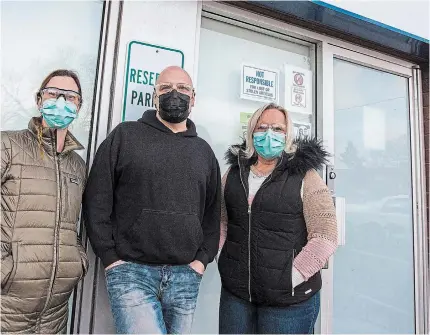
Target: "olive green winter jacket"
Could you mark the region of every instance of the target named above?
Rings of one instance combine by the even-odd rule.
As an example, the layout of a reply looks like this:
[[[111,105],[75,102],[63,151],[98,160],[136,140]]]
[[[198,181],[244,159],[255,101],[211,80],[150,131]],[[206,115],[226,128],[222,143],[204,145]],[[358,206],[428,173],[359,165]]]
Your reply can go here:
[[[65,331],[68,313],[68,300],[74,288],[86,272],[88,261],[84,250],[77,237],[77,224],[79,217],[86,170],[84,161],[74,150],[84,149],[69,132],[67,135],[63,152],[56,154],[56,131],[48,128],[41,128],[41,118],[32,118],[26,130],[1,132],[1,207],[2,211],[1,232],[1,332],[10,333],[16,332],[27,333],[56,333]]]

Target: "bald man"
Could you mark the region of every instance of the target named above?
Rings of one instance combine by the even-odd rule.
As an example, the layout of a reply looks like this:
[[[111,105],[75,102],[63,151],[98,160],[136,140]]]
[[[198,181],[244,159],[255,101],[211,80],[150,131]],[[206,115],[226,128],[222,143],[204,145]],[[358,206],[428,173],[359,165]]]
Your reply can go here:
[[[201,279],[208,263],[212,261],[217,253],[220,231],[220,169],[212,149],[205,141],[197,136],[195,125],[188,117],[194,104],[195,95],[191,79],[187,72],[178,67],[169,67],[160,73],[154,89],[154,104],[157,110],[148,110],[138,121],[124,122],[117,126],[99,147],[88,179],[83,201],[83,215],[92,247],[105,267],[108,292],[117,333],[185,334],[190,332]]]

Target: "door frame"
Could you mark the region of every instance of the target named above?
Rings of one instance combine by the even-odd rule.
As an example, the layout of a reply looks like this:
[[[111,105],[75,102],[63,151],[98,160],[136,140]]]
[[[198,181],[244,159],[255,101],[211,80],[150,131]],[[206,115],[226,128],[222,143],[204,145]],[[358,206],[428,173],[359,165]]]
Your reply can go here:
[[[118,59],[118,41],[121,29],[121,24],[123,5],[123,1],[105,1],[102,24],[100,31],[99,54],[97,68],[97,74],[94,91],[93,110],[89,144],[87,156],[87,173],[89,173],[98,148],[111,131],[112,119],[114,112],[113,103],[115,96],[113,88],[116,81],[116,71]],[[70,321],[71,327],[67,330],[72,334],[93,334],[96,321],[95,319],[95,312],[97,308],[97,297],[100,290],[100,276],[104,270],[99,259],[95,254],[89,241],[83,222],[80,223],[80,235],[89,260],[89,266],[87,275],[80,281],[74,291],[73,316]]]
[[[378,57],[373,53],[371,55],[353,50],[343,43],[334,44],[324,41],[318,47],[320,72],[321,76],[317,88],[320,93],[317,100],[318,110],[323,112],[317,113],[317,125],[328,152],[332,154],[329,160],[329,164],[334,165],[334,110],[333,67],[334,59],[339,59],[397,75],[407,78],[408,82],[409,108],[411,155],[412,199],[413,208],[414,288],[415,322],[415,333],[429,333],[428,324],[429,302],[426,298],[429,291],[428,274],[428,232],[426,224],[425,187],[424,148],[424,137],[422,127],[422,115],[420,68],[411,63],[393,62],[382,55]],[[334,261],[332,256],[327,267],[322,272],[323,287],[321,291],[321,333],[328,334],[333,333],[333,271]]]

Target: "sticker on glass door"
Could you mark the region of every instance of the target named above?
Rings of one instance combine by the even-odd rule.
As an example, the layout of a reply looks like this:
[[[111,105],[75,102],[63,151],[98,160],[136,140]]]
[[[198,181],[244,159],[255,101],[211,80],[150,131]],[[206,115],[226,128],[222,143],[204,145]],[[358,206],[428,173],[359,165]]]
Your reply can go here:
[[[288,111],[297,113],[308,114],[312,114],[312,71],[307,70],[296,66],[292,66],[288,64],[284,64],[285,76],[285,106]]]
[[[241,81],[241,91],[240,98],[245,99],[270,103],[278,103],[279,97],[279,71],[255,66],[247,64],[242,64]]]

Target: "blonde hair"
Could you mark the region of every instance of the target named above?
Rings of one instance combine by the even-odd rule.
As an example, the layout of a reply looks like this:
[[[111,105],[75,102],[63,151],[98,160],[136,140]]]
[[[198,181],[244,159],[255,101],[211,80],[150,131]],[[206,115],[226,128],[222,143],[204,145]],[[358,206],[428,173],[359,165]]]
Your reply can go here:
[[[41,155],[42,159],[44,159],[44,151],[42,147],[43,133],[43,128],[41,123],[36,125],[37,134],[37,138],[39,150]]]
[[[297,148],[294,143],[294,130],[292,121],[286,109],[281,106],[274,103],[269,103],[256,110],[248,121],[247,131],[246,136],[246,146],[245,155],[248,159],[254,156],[255,150],[253,142],[253,134],[255,129],[262,114],[267,110],[271,109],[275,109],[283,113],[285,116],[287,128],[285,148],[284,151],[289,154],[294,154]]]

